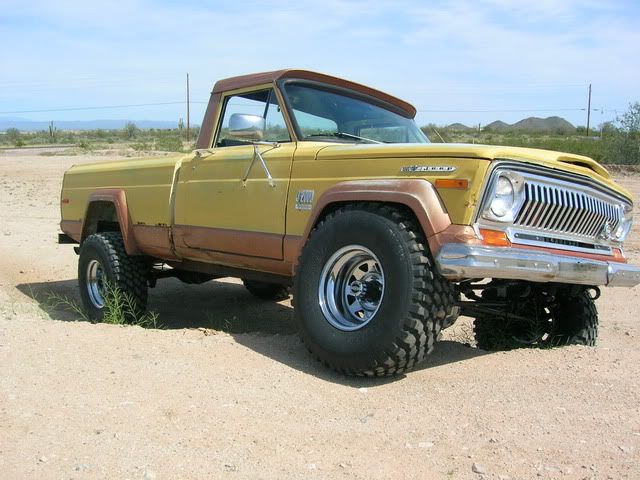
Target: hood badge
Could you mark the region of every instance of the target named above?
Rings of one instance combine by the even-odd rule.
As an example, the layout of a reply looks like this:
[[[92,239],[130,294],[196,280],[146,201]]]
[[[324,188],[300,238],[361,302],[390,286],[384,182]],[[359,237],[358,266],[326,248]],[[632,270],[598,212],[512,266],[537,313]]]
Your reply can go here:
[[[606,220],[600,232],[599,237],[602,239],[607,240],[611,239],[612,233],[612,228],[609,220]]]
[[[456,167],[452,166],[443,166],[435,165],[437,166],[427,165],[414,165],[412,166],[406,166],[401,168],[400,171],[404,173],[417,173],[428,172],[433,173],[448,172],[452,172],[456,170]]]

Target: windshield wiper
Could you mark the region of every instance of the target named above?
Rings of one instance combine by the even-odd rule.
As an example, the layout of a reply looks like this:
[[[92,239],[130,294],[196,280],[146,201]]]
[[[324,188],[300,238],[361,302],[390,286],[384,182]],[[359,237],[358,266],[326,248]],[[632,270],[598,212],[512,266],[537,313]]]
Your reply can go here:
[[[330,133],[325,133],[309,135],[304,138],[317,137],[330,137],[332,136],[340,138],[346,138],[358,140],[376,144],[381,144],[385,142],[383,142],[372,139],[351,134],[343,132],[334,132]]]

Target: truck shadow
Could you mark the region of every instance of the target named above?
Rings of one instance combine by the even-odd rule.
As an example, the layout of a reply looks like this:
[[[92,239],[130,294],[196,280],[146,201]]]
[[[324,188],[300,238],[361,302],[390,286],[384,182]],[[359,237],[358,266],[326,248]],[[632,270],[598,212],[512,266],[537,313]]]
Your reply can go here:
[[[148,311],[158,314],[158,323],[161,328],[170,329],[196,328],[223,331],[231,334],[254,333],[287,335],[296,333],[293,317],[293,310],[288,302],[275,303],[257,300],[246,290],[242,284],[230,281],[213,281],[198,285],[187,285],[175,279],[168,279],[158,282],[157,287],[149,290]],[[81,305],[77,280],[28,283],[17,285],[18,290],[38,303],[39,307],[52,319],[64,321],[75,321],[82,320],[81,316],[74,312],[70,304]]]
[[[295,369],[331,382],[357,387],[379,385],[403,379],[404,375],[379,379],[349,378],[330,371],[311,356],[298,338],[290,300],[278,303],[255,299],[239,282],[231,280],[213,281],[198,285],[186,285],[175,279],[159,281],[157,287],[149,291],[149,310],[157,314],[160,327],[167,329],[201,329],[205,336],[210,330],[223,331],[233,336],[236,342],[266,357]],[[82,321],[81,317],[70,308],[70,303],[80,304],[77,280],[70,280],[19,284],[15,287],[25,295],[36,301],[39,307],[52,319],[63,321]],[[446,340],[438,343],[436,351],[413,371],[427,369],[468,360],[488,353],[454,341]],[[63,297],[68,303],[59,302]]]

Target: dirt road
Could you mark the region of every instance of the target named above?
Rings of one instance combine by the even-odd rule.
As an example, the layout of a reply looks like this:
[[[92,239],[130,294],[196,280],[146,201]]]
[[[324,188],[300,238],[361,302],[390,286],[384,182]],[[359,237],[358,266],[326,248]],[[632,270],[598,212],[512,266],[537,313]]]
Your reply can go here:
[[[56,245],[59,189],[63,171],[72,164],[107,159],[100,155],[42,156],[38,150],[0,152],[0,475],[1,479],[187,478],[272,479],[355,478],[362,479],[437,478],[472,479],[585,478],[640,479],[640,289],[607,289],[598,303],[601,321],[600,340],[596,348],[574,347],[489,353],[464,345],[470,339],[468,322],[462,321],[451,329],[426,363],[406,376],[382,380],[349,379],[327,371],[309,356],[297,338],[290,303],[269,304],[255,300],[235,281],[218,281],[190,287],[173,280],[162,281],[150,294],[150,305],[167,329],[156,330],[74,322],[70,313],[45,307],[51,293],[77,298],[76,257],[70,246]],[[627,250],[635,264],[640,262],[639,218]],[[618,174],[618,179],[640,197],[640,176]]]

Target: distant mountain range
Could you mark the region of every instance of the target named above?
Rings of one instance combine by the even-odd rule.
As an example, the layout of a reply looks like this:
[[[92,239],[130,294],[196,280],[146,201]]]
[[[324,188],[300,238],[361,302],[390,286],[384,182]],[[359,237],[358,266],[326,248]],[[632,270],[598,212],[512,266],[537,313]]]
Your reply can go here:
[[[54,126],[59,130],[90,130],[103,129],[108,130],[124,128],[125,124],[130,121],[136,124],[137,128],[146,129],[154,128],[159,129],[169,129],[178,127],[177,121],[136,120],[88,120],[86,121],[54,121]],[[14,117],[0,117],[0,131],[4,131],[9,128],[16,128],[21,131],[33,131],[48,130],[50,122],[46,121],[33,121],[26,119]]]
[[[93,130],[100,129],[111,130],[124,128],[125,124],[130,121],[136,124],[137,128],[146,129],[154,128],[159,129],[169,129],[178,127],[177,122],[171,121],[143,120],[88,120],[84,121],[54,121],[54,125],[59,130]],[[521,130],[536,131],[563,131],[572,132],[576,129],[571,123],[561,117],[554,116],[546,118],[530,117],[513,124],[509,124],[498,120],[484,126],[481,128],[498,132],[503,131]],[[50,121],[32,121],[27,119],[15,117],[0,117],[0,131],[4,131],[9,128],[16,128],[21,131],[29,132],[33,131],[48,130]],[[460,131],[473,131],[478,127],[470,127],[460,123],[454,123],[444,128],[449,130]]]
[[[546,118],[530,117],[513,124],[509,124],[499,120],[493,122],[482,127],[484,129],[498,132],[503,131],[525,130],[530,131],[538,131],[542,132],[547,131],[551,132],[564,131],[571,132],[576,130],[576,127],[566,120],[560,117],[554,116]],[[467,126],[460,123],[455,123],[445,127],[449,130],[462,131],[469,131],[476,130],[476,128]]]

